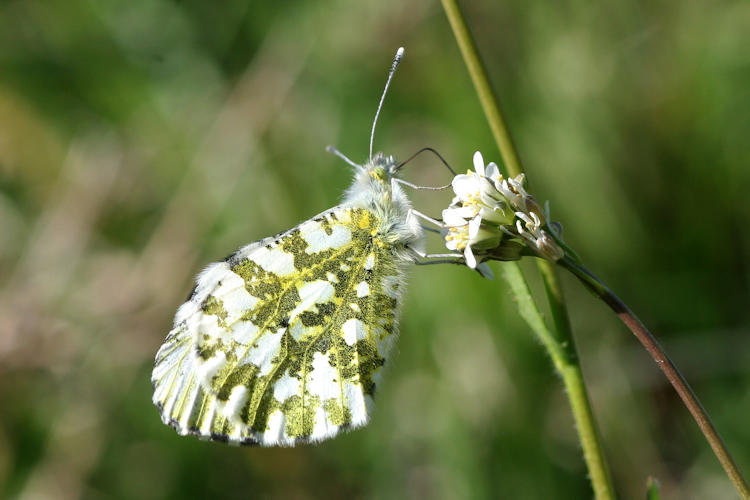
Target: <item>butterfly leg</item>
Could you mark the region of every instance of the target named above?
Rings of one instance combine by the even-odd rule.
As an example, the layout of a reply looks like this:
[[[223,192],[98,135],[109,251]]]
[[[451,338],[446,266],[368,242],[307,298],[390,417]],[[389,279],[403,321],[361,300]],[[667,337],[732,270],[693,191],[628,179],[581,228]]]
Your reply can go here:
[[[417,265],[421,266],[439,264],[447,264],[466,265],[463,254],[456,253],[434,254],[427,254],[411,247],[406,247],[418,257],[414,262]],[[494,275],[492,271],[489,267],[486,262],[480,262],[475,269],[482,277],[489,279],[493,279]]]
[[[428,216],[412,208],[413,209],[409,209],[409,214],[413,215],[416,217],[431,223],[441,229],[446,227],[445,224],[441,221]]]
[[[457,253],[429,254],[420,250],[416,249],[412,247],[406,247],[411,251],[418,257],[421,259],[453,259],[451,258],[459,259],[463,259],[463,254]]]
[[[436,259],[438,260],[426,261],[418,261],[420,260],[414,261],[415,265],[422,266],[432,265],[439,264],[446,264],[465,265],[463,261],[458,260],[442,259]]]
[[[404,180],[399,178],[393,179],[398,183],[409,187],[416,190],[420,190],[439,191],[444,190],[451,187],[452,184],[442,185],[444,186],[421,186]]]
[[[442,259],[451,258],[462,259],[463,255],[459,253],[428,254],[424,251],[418,250],[412,247],[408,247],[415,255],[421,259]],[[440,221],[424,214],[414,209],[410,209],[409,213],[442,229],[446,226]],[[439,231],[429,227],[425,227],[428,231],[439,232]]]
[[[411,247],[406,247],[418,257],[415,261],[415,265],[451,264],[465,265],[464,255],[459,253],[429,254]],[[419,218],[429,222],[437,226],[442,229],[446,227],[443,222],[428,216],[414,209],[410,209],[410,213]],[[485,278],[492,279],[493,273],[487,264],[483,262],[477,266],[476,271]],[[430,231],[440,232],[430,228],[424,227]]]

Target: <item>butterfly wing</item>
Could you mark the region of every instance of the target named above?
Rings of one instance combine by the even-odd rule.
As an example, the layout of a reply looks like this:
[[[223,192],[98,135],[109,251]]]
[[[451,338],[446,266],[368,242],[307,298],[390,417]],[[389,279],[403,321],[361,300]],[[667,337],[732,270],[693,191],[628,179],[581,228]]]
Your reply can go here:
[[[207,439],[268,446],[285,445],[327,439],[344,429],[366,425],[374,391],[397,331],[397,318],[403,278],[403,262],[397,258],[391,247],[378,238],[379,217],[367,209],[340,206],[320,215],[283,234],[248,245],[224,261],[210,265],[198,278],[196,288],[190,299],[176,312],[175,325],[157,354],[152,377],[154,400],[164,420],[181,434],[194,434]]]

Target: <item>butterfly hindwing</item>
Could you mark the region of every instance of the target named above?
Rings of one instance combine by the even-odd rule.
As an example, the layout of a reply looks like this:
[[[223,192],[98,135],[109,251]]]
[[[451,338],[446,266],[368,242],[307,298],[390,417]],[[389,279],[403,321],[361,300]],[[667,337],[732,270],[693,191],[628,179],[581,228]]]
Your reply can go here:
[[[204,438],[270,446],[322,440],[337,434],[341,429],[359,427],[367,423],[375,387],[396,334],[404,263],[394,255],[392,246],[382,239],[382,219],[370,209],[343,205],[330,210],[281,235],[246,246],[222,262],[211,264],[198,278],[194,294],[177,312],[174,327],[157,355],[153,373],[154,401],[162,412],[162,419],[183,434],[192,433]]]

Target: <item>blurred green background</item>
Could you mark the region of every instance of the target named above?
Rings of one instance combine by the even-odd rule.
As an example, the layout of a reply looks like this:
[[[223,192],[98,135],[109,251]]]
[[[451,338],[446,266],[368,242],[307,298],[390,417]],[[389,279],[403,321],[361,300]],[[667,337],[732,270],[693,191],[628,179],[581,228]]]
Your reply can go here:
[[[395,49],[404,44],[407,54],[394,80],[376,133],[376,147],[403,159],[425,145],[437,148],[459,171],[469,168],[473,151],[500,160],[438,1],[434,0],[359,2],[328,0],[318,2],[7,0],[0,2],[0,497],[25,499],[306,498],[462,498],[563,499],[592,497],[567,402],[548,359],[518,317],[506,287],[454,266],[414,268],[403,314],[401,339],[370,426],[317,446],[282,449],[234,448],[182,437],[162,424],[151,402],[150,374],[153,357],[201,267],[247,243],[285,229],[337,203],[350,178],[349,167],[323,150],[333,143],[357,162],[366,159],[370,123]],[[550,200],[554,219],[564,221],[566,238],[588,264],[651,326],[696,389],[745,472],[750,471],[750,200],[750,4],[746,1],[695,1],[513,2],[463,2],[538,198]],[[691,418],[649,358],[616,318],[572,279],[564,278],[584,371],[621,498],[643,498],[648,474],[659,478],[665,499],[734,498],[733,489]],[[409,165],[407,180],[436,186],[451,179],[437,161],[426,156]],[[446,192],[414,195],[418,208],[435,215],[451,196]],[[533,265],[525,264],[534,288],[540,289]]]

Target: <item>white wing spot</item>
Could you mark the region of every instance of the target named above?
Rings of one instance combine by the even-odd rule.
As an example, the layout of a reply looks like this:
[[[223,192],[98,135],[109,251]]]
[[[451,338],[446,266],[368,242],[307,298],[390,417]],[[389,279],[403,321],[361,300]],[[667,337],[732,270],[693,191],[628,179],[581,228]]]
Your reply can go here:
[[[273,334],[269,332],[259,338],[254,346],[249,351],[247,355],[240,364],[251,363],[259,367],[261,376],[267,375],[275,365],[274,360],[278,355],[280,348],[281,334]]]
[[[208,314],[203,314],[200,318],[198,328],[199,332],[207,333],[211,336],[215,336],[219,331],[223,332],[224,328],[219,327],[218,320],[219,319],[216,315]]]
[[[364,397],[361,386],[357,384],[347,383],[345,385],[345,394],[346,402],[351,414],[352,421],[352,425],[364,425],[368,419],[368,413]]]
[[[337,380],[338,374],[337,370],[329,363],[329,357],[319,352],[315,352],[312,363],[312,368],[306,386],[310,394],[320,396],[321,400],[340,397],[340,387]]]
[[[300,228],[300,235],[308,244],[306,251],[307,254],[315,253],[334,248],[339,248],[351,242],[351,233],[349,229],[344,226],[339,224],[335,224],[330,227],[332,231],[330,235],[325,232],[319,223],[310,221],[303,224]]]
[[[364,269],[369,270],[373,269],[373,268],[375,264],[375,255],[372,253],[370,253],[367,258],[364,267]]]
[[[241,344],[246,345],[254,341],[260,328],[250,321],[239,321],[232,326],[231,339]]]
[[[239,414],[241,409],[247,400],[248,395],[248,391],[246,387],[242,385],[233,388],[227,401],[224,408],[224,416],[234,422],[239,421]]]
[[[283,444],[289,440],[285,438],[284,426],[286,421],[284,413],[280,410],[276,409],[269,417],[266,430],[263,435],[263,441],[265,445],[274,445]]]
[[[221,281],[221,285],[216,288],[212,293],[216,298],[222,300],[224,308],[231,317],[239,317],[258,303],[258,299],[249,294],[246,289],[244,280],[234,272],[227,271]]]
[[[266,271],[274,273],[283,276],[291,274],[295,272],[294,261],[293,254],[287,252],[277,247],[270,250],[264,247],[257,250],[251,254],[250,259]]]
[[[325,412],[322,406],[318,406],[315,410],[314,417],[314,426],[310,437],[314,440],[320,440],[324,438],[327,434],[327,421]]]
[[[288,371],[284,375],[276,381],[273,387],[274,393],[274,398],[283,404],[289,397],[299,394],[300,380],[296,378],[289,376]]]
[[[210,387],[212,380],[215,375],[222,367],[226,365],[227,360],[224,352],[218,351],[216,355],[200,364],[197,371],[197,377],[203,385],[205,387]]]
[[[330,423],[323,408],[319,406],[316,409],[314,416],[314,427],[310,437],[311,440],[318,441],[334,436],[338,433],[339,429],[337,425]]]
[[[357,319],[348,319],[342,326],[342,330],[344,334],[344,339],[348,346],[353,346],[357,340],[361,340],[366,338],[367,332],[365,324],[361,321]]]
[[[289,330],[290,334],[291,334],[295,341],[299,341],[308,331],[300,321],[295,321],[290,325]]]
[[[301,312],[312,310],[315,304],[328,302],[334,296],[335,290],[330,282],[323,280],[316,280],[316,281],[304,283],[299,289],[300,301],[290,315],[290,320],[297,317]]]
[[[370,293],[370,288],[368,283],[364,281],[361,281],[357,286],[357,297],[365,297],[369,295]]]

